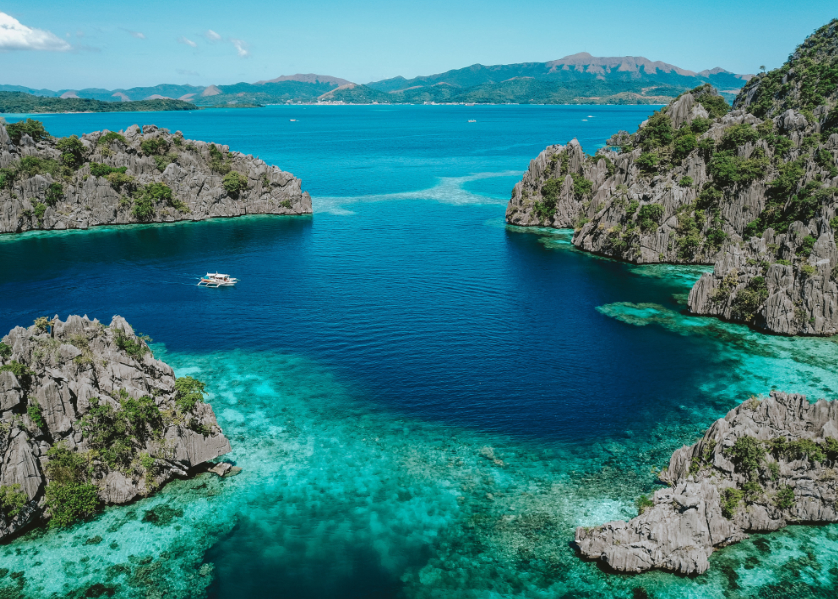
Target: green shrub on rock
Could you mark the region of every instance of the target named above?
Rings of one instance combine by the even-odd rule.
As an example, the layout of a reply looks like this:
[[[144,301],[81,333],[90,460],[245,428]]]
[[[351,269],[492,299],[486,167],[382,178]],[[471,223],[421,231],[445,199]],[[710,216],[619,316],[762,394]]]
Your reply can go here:
[[[70,483],[66,484],[50,484],[46,486],[45,499],[46,505],[51,517],[49,523],[49,528],[56,528],[69,526],[79,520],[86,519],[94,515],[99,505],[96,485],[88,483]]]
[[[713,120],[709,118],[697,117],[691,121],[689,127],[692,132],[697,135],[701,135],[709,130],[713,122]]]
[[[8,371],[13,373],[23,387],[27,387],[31,384],[32,378],[36,373],[24,364],[16,361],[12,361],[0,367],[0,371]]]
[[[47,205],[53,207],[64,197],[64,190],[62,184],[57,182],[49,184],[44,198]]]
[[[225,175],[222,185],[231,196],[236,197],[240,192],[246,190],[248,182],[246,177],[237,171],[232,171]]]
[[[660,161],[658,154],[653,152],[647,152],[640,155],[635,162],[644,173],[651,173],[655,172]]]
[[[165,170],[168,165],[177,161],[178,155],[175,153],[169,153],[162,155],[156,155],[152,157],[158,170],[162,172]]]
[[[169,144],[163,137],[156,137],[158,138],[146,139],[140,142],[140,147],[143,153],[148,156],[163,154],[168,150]]]
[[[100,137],[97,142],[98,146],[99,145],[107,146],[115,142],[119,142],[123,145],[127,145],[127,141],[121,134],[114,132],[108,132]]]
[[[697,144],[697,139],[695,135],[691,133],[679,136],[674,143],[672,157],[677,160],[681,160],[691,153],[695,148]]]
[[[698,197],[696,204],[699,209],[706,209],[718,206],[725,195],[711,183],[705,183]]]
[[[163,417],[154,400],[147,396],[136,399],[130,397],[124,391],[120,393],[118,409],[98,398],[92,398],[90,402],[91,406],[88,412],[81,421],[81,428],[84,438],[92,448],[98,451],[102,459],[109,467],[127,471],[146,443],[147,439],[158,436],[163,427]]]
[[[84,162],[84,156],[85,148],[81,141],[76,134],[71,136],[59,139],[56,143],[57,149],[61,151],[61,162],[66,166],[72,169],[78,169]]]
[[[643,495],[636,500],[635,505],[638,511],[638,515],[642,515],[647,509],[654,507],[655,503],[649,496]]]
[[[726,488],[722,494],[722,513],[725,518],[732,519],[735,514],[736,510],[744,496],[743,491],[732,488]]]
[[[139,197],[134,202],[131,213],[134,218],[141,222],[146,222],[151,221],[155,214],[155,209],[152,201],[145,197]]]
[[[127,335],[121,329],[116,329],[114,333],[114,342],[121,351],[125,351],[127,354],[137,360],[142,360],[143,357],[149,350],[146,346],[139,341]]]
[[[642,231],[645,232],[656,228],[661,222],[663,218],[664,212],[663,206],[656,204],[649,204],[641,207],[638,216],[638,223]]]
[[[210,156],[210,166],[211,170],[220,174],[226,174],[231,171],[231,167],[225,159],[225,157],[215,144],[209,144],[208,148]]]
[[[190,376],[176,378],[175,384],[176,394],[175,399],[175,403],[179,411],[182,413],[190,412],[198,403],[202,403],[204,398],[205,383],[202,382]]]
[[[28,497],[20,485],[16,483],[11,485],[4,485],[0,486],[0,510],[7,519],[15,518],[22,510],[28,501]]]
[[[791,508],[795,502],[794,490],[788,486],[781,486],[776,495],[775,504],[778,508],[783,510]]]
[[[715,182],[724,188],[737,183],[747,184],[761,177],[766,173],[769,163],[761,149],[756,149],[750,158],[744,159],[736,155],[735,150],[721,150],[714,154],[707,167]]]
[[[731,317],[735,320],[749,322],[753,321],[760,307],[764,304],[768,297],[768,290],[766,281],[761,275],[753,278],[747,283],[746,287],[738,292],[731,305]]]
[[[96,486],[89,482],[91,471],[89,463],[85,456],[71,451],[61,442],[47,450],[47,462],[45,468],[48,479],[45,495],[46,507],[50,514],[50,528],[69,526],[79,520],[91,517],[96,511],[99,505]]]
[[[119,173],[123,174],[127,172],[127,167],[112,167],[104,164],[93,162],[90,165],[90,175],[98,177],[106,177],[113,173]]]
[[[156,203],[162,203],[160,202],[170,203],[173,197],[173,193],[170,187],[163,183],[155,182],[156,183],[151,183],[145,186],[143,193]]]
[[[663,111],[659,111],[649,118],[645,126],[637,132],[637,136],[644,151],[649,152],[657,148],[668,146],[673,140],[674,134],[670,118]]]
[[[20,144],[21,139],[24,134],[29,135],[35,142],[44,141],[51,137],[44,127],[42,122],[31,119],[24,120],[6,125],[6,130],[12,142],[16,145]]]
[[[31,403],[27,407],[27,413],[30,418],[35,424],[39,428],[43,428],[46,424],[43,418],[41,409],[39,405]]]
[[[134,188],[135,182],[134,178],[122,172],[113,172],[107,175],[107,179],[113,189],[119,191],[124,190],[128,191]]]
[[[719,145],[722,150],[733,150],[750,142],[756,141],[759,137],[759,133],[749,124],[738,124],[732,126],[725,130]]]
[[[134,204],[132,210],[132,215],[138,220],[142,222],[150,221],[155,216],[155,205],[162,203],[169,205],[173,205],[175,201],[172,190],[166,184],[157,182],[146,185],[136,194]]]
[[[732,447],[726,448],[725,453],[741,471],[748,473],[757,471],[762,463],[766,452],[761,442],[756,438],[749,436],[744,436],[737,439]]]
[[[53,177],[57,177],[61,176],[63,170],[60,164],[52,159],[36,157],[37,156],[23,156],[17,166],[13,179],[19,179],[27,177],[33,177],[39,174],[48,174]]]
[[[718,118],[728,113],[731,109],[722,96],[706,94],[699,97],[698,101],[707,111],[711,119]]]

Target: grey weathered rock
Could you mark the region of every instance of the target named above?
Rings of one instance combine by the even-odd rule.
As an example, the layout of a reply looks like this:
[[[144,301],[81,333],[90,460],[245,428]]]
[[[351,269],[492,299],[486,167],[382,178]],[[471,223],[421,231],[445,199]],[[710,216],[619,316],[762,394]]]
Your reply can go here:
[[[608,140],[621,150],[600,149],[593,157],[585,157],[577,143],[550,146],[535,159],[514,189],[506,213],[507,223],[524,226],[574,227],[573,245],[583,250],[636,263],[680,263],[715,264],[715,273],[703,277],[692,290],[689,305],[691,312],[749,323],[776,333],[795,335],[830,335],[838,333],[838,273],[834,233],[838,217],[838,92],[824,88],[823,103],[809,110],[799,74],[788,87],[772,86],[778,72],[804,71],[838,52],[838,19],[809,37],[783,68],[748,82],[729,113],[716,90],[706,85],[683,94],[643,123],[633,136],[621,131]]]
[[[629,522],[616,521],[592,528],[577,528],[575,542],[584,557],[602,560],[617,571],[640,572],[655,568],[688,574],[701,574],[709,568],[709,557],[715,549],[746,539],[747,533],[774,531],[793,523],[838,522],[838,402],[821,400],[811,405],[802,395],[774,392],[766,399],[751,398],[714,423],[698,443],[676,450],[660,479],[672,486],[655,491],[652,505]],[[761,455],[753,468],[732,449],[737,442],[754,446]]]
[[[730,320],[749,323],[776,333],[791,335],[838,335],[838,284],[835,279],[838,254],[833,230],[826,218],[813,219],[808,225],[798,221],[792,224],[787,234],[775,234],[772,229],[767,229],[761,238],[751,238],[748,243],[728,244],[714,267],[714,272],[704,274],[691,290],[688,303],[692,313],[718,316]]]
[[[80,140],[84,147],[81,166],[61,170],[62,157],[54,139],[37,143],[25,134],[17,146],[12,144],[4,125],[0,122],[0,167],[16,173],[14,181],[0,189],[0,234],[35,230],[87,229],[92,226],[146,222],[198,221],[218,217],[230,217],[252,214],[300,215],[312,213],[311,197],[301,190],[301,181],[292,175],[249,155],[233,152],[226,146],[184,139],[180,132],[173,134],[152,125],[141,128],[135,125],[121,132],[125,143],[117,139],[99,143],[108,130],[86,134]],[[172,201],[155,202],[152,215],[140,218],[134,213],[137,191],[152,183],[163,183],[172,189]],[[116,168],[124,167],[131,180],[123,184],[90,173],[94,163]],[[231,170],[240,173],[247,180],[246,189],[230,194],[223,185],[224,173]],[[40,166],[21,169],[23,157],[34,157],[42,161]],[[56,183],[63,187],[59,198],[49,189]]]
[[[91,481],[101,501],[107,503],[124,503],[149,494],[173,478],[185,476],[195,467],[230,451],[230,445],[218,425],[211,406],[200,401],[190,410],[176,406],[175,376],[171,367],[153,357],[146,344],[121,317],[115,316],[108,327],[86,317],[71,316],[63,322],[56,317],[48,326],[45,322],[27,328],[17,327],[1,340],[12,352],[0,361],[0,486],[20,485],[27,499],[25,508],[14,518],[0,508],[0,540],[31,523],[50,516],[45,507],[45,488],[52,483],[47,474],[48,450],[58,444],[89,457],[93,473]],[[134,458],[130,465],[110,466],[83,429],[83,420],[96,402],[117,411],[124,409],[123,401],[151,397],[160,416],[159,424],[144,430],[149,434],[132,439]],[[138,458],[145,453],[154,461],[150,471]]]

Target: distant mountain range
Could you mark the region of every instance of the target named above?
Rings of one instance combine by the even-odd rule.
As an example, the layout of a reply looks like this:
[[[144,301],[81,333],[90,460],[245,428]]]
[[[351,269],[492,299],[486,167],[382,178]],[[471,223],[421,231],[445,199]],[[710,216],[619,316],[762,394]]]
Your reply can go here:
[[[456,103],[586,104],[591,103],[634,104],[665,103],[685,91],[706,83],[712,84],[730,101],[752,76],[735,74],[718,67],[696,73],[673,65],[640,57],[594,57],[587,53],[579,53],[551,62],[487,66],[479,64],[438,74],[407,79],[398,77],[360,85],[337,77],[312,74],[300,74],[250,83],[202,86],[165,84],[149,87],[110,90],[94,88],[55,91],[0,84],[0,91],[17,91],[45,97],[82,98],[113,102],[165,99],[176,99],[193,103],[199,106],[305,103],[389,104]]]

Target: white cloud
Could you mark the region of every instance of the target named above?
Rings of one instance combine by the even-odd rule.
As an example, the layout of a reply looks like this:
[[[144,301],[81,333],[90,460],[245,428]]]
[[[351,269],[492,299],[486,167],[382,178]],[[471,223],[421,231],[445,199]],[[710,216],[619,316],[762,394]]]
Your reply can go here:
[[[138,39],[146,39],[146,37],[142,32],[126,30],[130,35]]]
[[[71,45],[49,31],[27,27],[6,13],[0,12],[0,51],[19,50],[66,51],[72,50]]]
[[[182,36],[176,40],[180,43],[187,45],[193,48],[197,47],[197,44],[193,41],[183,36]]]
[[[222,42],[226,43],[227,42],[231,43],[235,48],[239,57],[244,58],[248,57],[250,53],[248,48],[248,44],[243,40],[235,38],[224,38],[219,34],[213,30],[209,29],[203,35],[212,43]]]
[[[233,44],[237,51],[239,57],[243,58],[248,57],[249,53],[246,42],[235,38],[230,38],[230,42]]]

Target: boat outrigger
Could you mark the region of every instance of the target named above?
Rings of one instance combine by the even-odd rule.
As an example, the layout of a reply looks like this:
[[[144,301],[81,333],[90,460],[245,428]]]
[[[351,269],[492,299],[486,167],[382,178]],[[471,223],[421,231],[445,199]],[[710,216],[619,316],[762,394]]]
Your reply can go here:
[[[234,286],[238,281],[239,279],[233,278],[226,274],[214,273],[207,273],[205,277],[202,277],[197,286],[203,286],[211,288],[217,288],[223,286]]]

